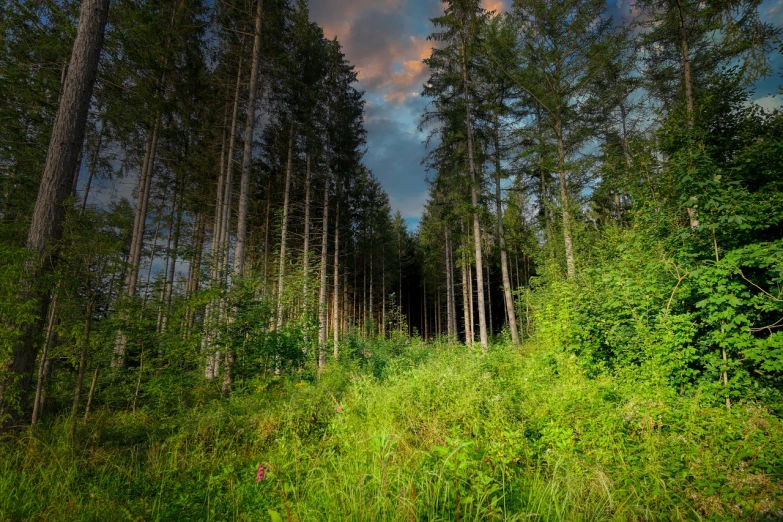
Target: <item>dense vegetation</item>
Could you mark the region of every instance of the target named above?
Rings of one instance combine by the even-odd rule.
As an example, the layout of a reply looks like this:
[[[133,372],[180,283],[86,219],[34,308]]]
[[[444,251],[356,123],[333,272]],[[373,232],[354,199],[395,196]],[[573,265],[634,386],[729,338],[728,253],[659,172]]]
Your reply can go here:
[[[362,160],[366,139],[356,73],[338,45],[310,20],[306,0],[233,3],[83,0],[40,3],[2,0],[0,88],[0,518],[14,520],[507,520],[783,519],[783,114],[752,103],[754,82],[773,74],[771,57],[780,50],[779,30],[760,19],[757,0],[705,1],[637,0],[637,20],[627,27],[609,18],[604,0],[515,0],[507,13],[486,12],[478,0],[448,0],[434,26],[422,130],[429,134],[430,197],[418,229],[410,231]]]

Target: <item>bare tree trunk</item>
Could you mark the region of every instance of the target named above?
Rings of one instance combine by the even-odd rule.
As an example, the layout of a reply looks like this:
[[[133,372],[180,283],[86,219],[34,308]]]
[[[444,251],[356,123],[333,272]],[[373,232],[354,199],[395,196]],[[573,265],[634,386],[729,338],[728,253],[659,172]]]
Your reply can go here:
[[[89,392],[88,395],[88,399],[86,404],[85,411],[84,420],[87,420],[89,413],[90,413],[96,387],[98,377],[99,369],[97,366],[94,371]]]
[[[462,255],[462,268],[461,272],[462,276],[463,317],[465,332],[466,344],[472,345],[474,341],[473,326],[473,319],[471,311],[472,307],[472,297],[469,293],[469,281],[470,277],[468,273],[469,264],[463,248]]]
[[[70,424],[70,436],[72,441],[75,435],[76,413],[77,415],[80,400],[80,396],[87,364],[87,360],[92,320],[92,315],[94,303],[94,296],[91,295],[89,279],[87,285],[88,302],[87,302],[85,322],[79,365],[74,393]]]
[[[489,263],[489,259],[487,259],[486,268],[485,266],[486,272],[485,289],[487,298],[488,320],[488,330],[491,335],[494,331],[493,320],[491,295],[490,280]]]
[[[303,287],[304,309],[305,317],[309,312],[309,265],[310,255],[309,251],[310,247],[310,199],[311,177],[311,159],[309,151],[306,156],[305,198],[304,232],[303,247]]]
[[[500,254],[502,278],[506,316],[508,321],[513,343],[519,347],[520,342],[512,293],[509,272],[507,251],[503,219],[503,210],[501,186],[501,168],[500,145],[498,115],[496,111],[494,118],[495,161],[496,203],[496,212],[498,224],[498,238],[500,249]]]
[[[467,289],[468,293],[468,304],[471,334],[471,345],[475,340],[476,317],[474,307],[475,294],[473,284],[473,266],[469,259],[466,259],[465,267],[466,271],[468,287]]]
[[[427,340],[429,339],[428,318],[427,295],[426,284],[426,279],[423,282],[423,306],[424,312],[423,317],[424,335],[424,339]]]
[[[453,272],[451,264],[451,246],[448,229],[444,227],[444,234],[445,238],[444,247],[445,258],[447,301],[446,305],[447,311],[447,331],[449,336],[453,336],[456,329],[453,323],[453,312],[452,308],[453,304],[452,296],[454,289],[453,280]]]
[[[50,142],[26,243],[26,248],[41,257],[41,262],[29,262],[21,293],[25,300],[39,298],[40,313],[30,323],[23,326],[20,338],[12,345],[10,361],[0,361],[7,373],[0,383],[0,430],[6,422],[6,416],[15,413],[6,399],[6,388],[13,382],[17,383],[19,403],[25,410],[36,359],[35,337],[40,329],[47,303],[46,295],[35,289],[35,283],[51,269],[55,259],[50,250],[61,234],[61,228],[65,215],[65,203],[70,193],[84,139],[87,118],[102,45],[109,7],[109,0],[82,0],[79,21],[68,69],[64,81],[58,109],[54,120]]]
[[[277,301],[277,328],[281,329],[283,325],[283,310],[285,278],[286,248],[288,226],[289,208],[290,190],[292,171],[294,136],[294,128],[292,123],[289,132],[287,165],[284,195],[283,218],[281,226],[281,239],[279,261],[278,288]]]
[[[236,136],[239,117],[239,106],[242,68],[242,63],[240,58],[237,69],[236,83],[228,145],[228,154],[225,160],[225,182],[221,196],[219,233],[218,244],[218,263],[215,284],[221,286],[225,284],[228,273],[229,261],[231,210],[233,195]]]
[[[371,249],[369,263],[370,261],[369,286],[369,323],[371,328],[370,335],[371,337],[375,335],[375,325],[374,320],[375,316],[373,282],[374,284],[374,264],[373,253]]]
[[[440,287],[438,287],[436,293],[436,301],[437,299],[436,306],[435,314],[436,324],[436,336],[440,339],[442,329],[441,328],[442,323],[441,314],[441,294]]]
[[[327,164],[327,171],[324,184],[323,209],[322,227],[320,284],[319,299],[319,354],[318,365],[319,369],[324,369],[326,362],[325,348],[327,336],[327,295],[328,243],[328,223],[330,178],[329,171],[329,167]]]
[[[263,14],[263,0],[258,0],[255,20],[254,39],[251,70],[247,108],[247,113],[244,142],[242,169],[238,210],[237,233],[234,260],[234,277],[240,277],[244,275],[245,265],[245,245],[247,233],[247,220],[251,162],[253,138],[255,125],[255,118],[256,96],[258,88],[258,76],[261,39],[261,30]]]
[[[334,260],[333,295],[334,299],[333,304],[333,353],[335,360],[339,358],[339,316],[340,318],[339,308],[339,243],[340,206],[339,187],[335,213],[334,252]]]
[[[129,254],[126,265],[125,295],[129,297],[135,296],[143,244],[143,239],[146,223],[149,198],[160,124],[160,117],[158,116],[151,132],[148,136],[140,176],[137,203],[134,218],[134,223]],[[111,366],[116,369],[124,368],[126,363],[127,337],[121,329],[117,334]]]
[[[558,146],[558,164],[560,192],[562,215],[563,238],[564,238],[567,272],[569,278],[575,277],[575,263],[573,250],[569,206],[569,200],[567,194],[567,180],[565,162],[565,152],[562,126],[559,115],[556,118],[556,130]]]
[[[463,38],[462,47],[462,66],[465,106],[468,156],[471,181],[471,200],[473,216],[473,227],[476,256],[476,266],[478,293],[479,325],[482,349],[486,350],[488,346],[488,339],[483,278],[483,267],[481,239],[481,230],[479,216],[478,188],[474,155],[469,89],[469,84],[467,70],[467,60],[465,42]]]
[[[269,251],[270,223],[272,189],[272,178],[271,174],[268,178],[266,196],[265,214],[264,235],[263,271],[263,293],[266,297],[268,284]]]
[[[169,257],[170,261],[168,274],[166,279],[164,303],[161,305],[164,312],[161,321],[160,332],[165,331],[172,302],[174,281],[176,274],[176,264],[179,252],[178,249],[182,219],[184,190],[184,180],[182,180],[179,197],[177,199],[177,205],[176,220],[173,231],[173,236],[170,256]]]
[[[105,126],[105,121],[100,122],[101,127],[99,130],[94,150],[93,150],[90,162],[88,178],[87,180],[82,198],[81,211],[82,215],[85,212],[88,198],[92,182],[97,172],[98,162],[100,158],[100,153]],[[78,169],[73,179],[78,180]]]
[[[54,294],[49,306],[48,318],[46,335],[42,353],[41,353],[34,401],[31,425],[35,426],[40,415],[40,411],[44,391],[45,377],[45,367],[48,360],[50,350],[53,346],[56,334],[56,317],[59,301],[59,296],[58,289],[55,289]]]

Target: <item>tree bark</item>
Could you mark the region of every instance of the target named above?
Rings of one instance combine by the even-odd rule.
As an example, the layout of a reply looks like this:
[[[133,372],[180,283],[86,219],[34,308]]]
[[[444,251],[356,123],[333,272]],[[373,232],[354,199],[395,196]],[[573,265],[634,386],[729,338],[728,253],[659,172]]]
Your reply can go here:
[[[288,227],[289,209],[290,189],[292,172],[294,133],[294,128],[292,123],[289,130],[288,150],[283,211],[283,217],[281,227],[281,239],[279,259],[278,289],[277,298],[277,328],[281,329],[283,325],[285,275],[286,253],[286,248]]]
[[[242,172],[240,186],[240,193],[238,210],[237,233],[234,260],[234,277],[240,277],[244,276],[246,246],[248,205],[252,148],[255,123],[255,116],[256,96],[258,88],[258,76],[261,41],[261,32],[263,13],[263,0],[258,0],[255,20],[254,39],[251,72],[247,108],[247,114],[244,141]]]
[[[473,222],[474,242],[476,254],[476,266],[478,293],[478,301],[480,340],[483,351],[488,348],[488,339],[483,277],[483,268],[480,219],[478,211],[479,207],[477,179],[474,155],[469,88],[467,69],[466,45],[463,38],[462,47],[462,68],[464,92],[468,155],[471,186],[471,200],[473,216]]]
[[[21,293],[25,300],[37,299],[41,311],[30,324],[23,326],[20,338],[12,347],[10,361],[2,361],[8,375],[0,383],[0,426],[5,423],[5,417],[13,412],[6,399],[7,387],[13,383],[18,386],[19,403],[25,410],[36,358],[35,338],[40,328],[46,308],[48,291],[43,292],[35,287],[40,278],[53,267],[54,259],[50,251],[53,244],[60,237],[66,209],[64,205],[70,193],[84,140],[87,119],[102,46],[109,7],[109,0],[83,0],[81,4],[79,22],[57,112],[54,120],[50,142],[26,243],[26,248],[40,256],[42,262],[29,262]]]
[[[340,214],[340,206],[339,187],[335,213],[334,238],[333,297],[334,297],[332,318],[333,320],[333,353],[335,360],[339,358],[339,316],[340,318],[339,297],[340,294],[339,289],[339,236]]]
[[[567,270],[567,274],[569,278],[575,277],[575,264],[572,240],[569,206],[569,202],[567,194],[567,179],[565,163],[565,151],[562,125],[558,114],[555,121],[558,147],[558,166],[562,219],[563,233]]]
[[[495,171],[496,193],[496,210],[498,225],[498,238],[500,249],[500,256],[505,308],[513,343],[518,347],[520,343],[519,334],[517,326],[516,317],[509,273],[508,260],[503,219],[503,211],[501,185],[501,169],[500,144],[498,115],[495,111],[494,118]]]
[[[327,170],[324,185],[322,229],[321,254],[320,290],[319,293],[319,352],[318,365],[319,369],[324,369],[326,362],[325,348],[327,335],[327,294],[328,232],[329,195],[330,183],[329,167],[327,164]]]
[[[81,390],[83,386],[84,376],[86,372],[87,360],[91,330],[94,301],[95,300],[90,291],[90,284],[88,280],[88,300],[85,315],[85,322],[79,366],[77,375],[77,379],[74,391],[74,398],[72,408],[70,424],[70,432],[71,440],[73,440],[75,435],[76,413],[77,415],[80,400]]]
[[[309,314],[309,264],[310,256],[309,252],[310,246],[310,200],[311,178],[311,158],[308,152],[306,158],[305,196],[305,204],[303,250],[303,288],[304,310],[305,317]]]

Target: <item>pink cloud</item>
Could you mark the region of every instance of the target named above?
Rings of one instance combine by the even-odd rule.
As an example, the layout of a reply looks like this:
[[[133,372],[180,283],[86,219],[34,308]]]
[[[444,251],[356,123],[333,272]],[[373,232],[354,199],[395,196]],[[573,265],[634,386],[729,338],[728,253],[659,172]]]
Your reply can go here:
[[[389,0],[382,2],[375,0],[312,0],[311,11],[313,19],[321,25],[327,38],[337,37],[343,46],[347,58],[356,68],[359,80],[364,88],[382,96],[385,100],[394,104],[402,103],[414,93],[418,93],[429,74],[428,68],[421,61],[431,53],[432,42],[428,42],[424,35],[416,35],[410,26],[412,19],[410,9],[417,9],[420,15],[424,5],[424,16],[435,15],[442,6],[439,0],[428,0],[427,4],[407,5],[411,2],[420,0]]]

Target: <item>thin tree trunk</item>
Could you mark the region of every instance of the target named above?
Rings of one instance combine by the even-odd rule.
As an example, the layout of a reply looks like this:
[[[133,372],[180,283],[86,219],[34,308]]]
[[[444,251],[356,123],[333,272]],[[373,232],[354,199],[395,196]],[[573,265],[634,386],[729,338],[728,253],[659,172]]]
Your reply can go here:
[[[429,339],[428,318],[427,295],[426,284],[426,279],[423,282],[423,304],[424,312],[423,317],[424,335],[424,339],[427,340]]]
[[[318,365],[319,369],[324,369],[326,362],[325,348],[327,336],[327,286],[328,252],[329,196],[330,182],[329,167],[327,164],[327,170],[324,185],[322,229],[321,254],[320,290],[319,293],[319,354]]]
[[[468,288],[468,302],[471,331],[471,344],[475,341],[476,316],[474,307],[475,295],[473,283],[473,266],[468,259],[466,263],[466,267]]]
[[[247,114],[244,141],[242,171],[238,212],[237,233],[234,260],[234,276],[239,277],[244,276],[247,227],[248,201],[249,196],[251,160],[255,123],[256,96],[258,88],[258,77],[261,40],[261,30],[263,14],[263,0],[258,0],[255,21],[251,71],[247,108]]]
[[[79,365],[74,393],[74,398],[72,408],[70,424],[70,432],[71,440],[73,440],[75,435],[76,413],[77,415],[80,399],[81,391],[83,384],[84,376],[86,372],[87,360],[92,321],[92,315],[94,303],[94,297],[90,295],[90,283],[88,279],[87,286],[88,300],[86,310],[85,324]]]
[[[89,392],[88,395],[88,399],[85,407],[85,411],[84,420],[88,420],[87,419],[90,413],[96,387],[98,378],[99,369],[97,366],[94,371]]]
[[[454,336],[455,326],[453,323],[452,296],[454,289],[453,280],[453,272],[451,264],[451,246],[449,238],[448,228],[444,228],[445,241],[444,245],[446,277],[447,303],[446,302],[447,316],[447,331],[449,336]]]
[[[387,299],[386,292],[386,273],[385,268],[386,256],[384,255],[382,259],[382,302],[381,325],[381,334],[382,338],[386,339],[386,326],[387,322],[386,311],[386,303]]]
[[[340,191],[338,187],[338,195],[335,212],[334,255],[333,298],[334,296],[332,317],[333,319],[333,353],[335,360],[339,358],[339,319],[340,315],[339,310],[339,238],[340,212],[340,203],[341,199],[339,196]]]
[[[510,280],[509,272],[507,251],[503,219],[503,211],[501,185],[501,168],[500,145],[498,115],[495,111],[494,120],[495,159],[496,205],[496,212],[498,224],[498,238],[500,249],[500,254],[502,278],[506,316],[508,321],[513,343],[517,346],[520,344]]]
[[[35,426],[40,415],[40,409],[42,405],[42,400],[44,392],[45,376],[45,367],[48,360],[49,354],[53,346],[56,334],[56,317],[59,300],[59,293],[57,287],[49,306],[48,318],[46,335],[42,353],[41,353],[32,416],[31,425]]]
[[[309,251],[310,247],[310,199],[311,177],[311,159],[309,151],[306,156],[305,198],[304,232],[303,247],[303,285],[304,313],[306,317],[309,312],[309,263],[310,255]]]
[[[55,259],[50,248],[60,237],[62,224],[65,216],[65,203],[70,194],[84,140],[86,124],[108,15],[109,0],[82,0],[79,22],[57,112],[54,120],[50,142],[26,243],[27,249],[42,257],[41,263],[30,262],[26,268],[26,274],[21,293],[24,300],[39,298],[39,312],[29,324],[23,326],[21,335],[12,347],[10,361],[0,361],[5,368],[5,376],[0,383],[0,431],[7,415],[21,413],[12,410],[6,398],[7,387],[12,383],[16,383],[18,404],[25,410],[36,359],[36,346],[35,339],[41,327],[47,304],[46,294],[42,295],[35,287],[38,280],[51,269]]]
[[[134,226],[132,234],[130,250],[126,265],[125,295],[129,297],[135,296],[143,244],[143,239],[146,223],[148,205],[160,124],[160,116],[158,116],[151,132],[148,136],[144,158],[140,175],[138,196],[136,209],[134,217]],[[124,368],[126,363],[127,337],[123,331],[119,330],[117,334],[111,366],[114,370]],[[122,318],[127,320],[127,316]]]
[[[263,271],[263,293],[266,297],[268,282],[269,251],[270,223],[271,206],[272,186],[272,177],[271,174],[268,178],[266,197],[264,235]]]
[[[472,306],[472,296],[469,295],[469,280],[470,276],[468,274],[469,265],[463,247],[461,256],[462,266],[462,286],[463,308],[463,317],[464,323],[466,344],[472,345],[474,341],[473,326],[473,317],[471,312]]]
[[[97,140],[90,162],[88,177],[82,198],[81,212],[83,215],[85,211],[92,182],[97,172],[97,169],[105,126],[105,122],[101,120],[101,127],[98,133]],[[78,180],[78,170],[73,178]]]
[[[563,236],[564,240],[567,270],[567,274],[569,278],[575,277],[575,263],[573,250],[569,206],[569,202],[567,194],[567,181],[565,163],[565,153],[562,124],[558,115],[556,118],[556,130],[558,146],[558,158],[560,194],[562,213]]]
[[[233,196],[235,154],[237,129],[239,118],[239,107],[242,66],[241,58],[237,67],[237,74],[228,144],[228,153],[225,159],[225,181],[221,195],[219,232],[218,243],[218,263],[215,283],[216,287],[225,285],[228,273],[231,217],[231,208]]]
[[[287,165],[284,195],[283,218],[281,226],[281,239],[279,259],[278,289],[277,300],[277,328],[281,329],[283,325],[283,311],[285,276],[286,252],[286,247],[288,226],[290,190],[292,172],[294,133],[294,128],[292,123],[289,132]]]
[[[485,288],[487,298],[488,320],[488,326],[489,332],[491,335],[494,331],[493,322],[492,305],[490,284],[489,261],[487,258],[486,268],[485,266],[486,273]]]
[[[176,274],[176,265],[179,252],[178,245],[179,247],[180,232],[182,220],[184,191],[185,183],[182,179],[179,197],[177,199],[177,206],[176,221],[174,226],[169,268],[167,279],[166,277],[165,297],[163,305],[164,313],[161,322],[160,332],[166,331],[167,323],[172,301],[174,282]]]
[[[374,265],[373,252],[371,249],[369,263],[370,261],[369,286],[369,324],[371,329],[370,334],[371,339],[375,334],[375,325],[374,320],[375,316],[374,303],[374,293],[373,289],[374,277]]]
[[[478,293],[479,323],[481,345],[484,351],[488,346],[488,339],[483,278],[483,267],[481,239],[481,230],[479,216],[479,210],[477,178],[474,156],[470,102],[467,66],[466,46],[463,38],[462,47],[462,66],[465,106],[465,110],[469,167],[471,182],[471,200],[473,216],[473,222],[474,242],[476,254],[476,266]]]

